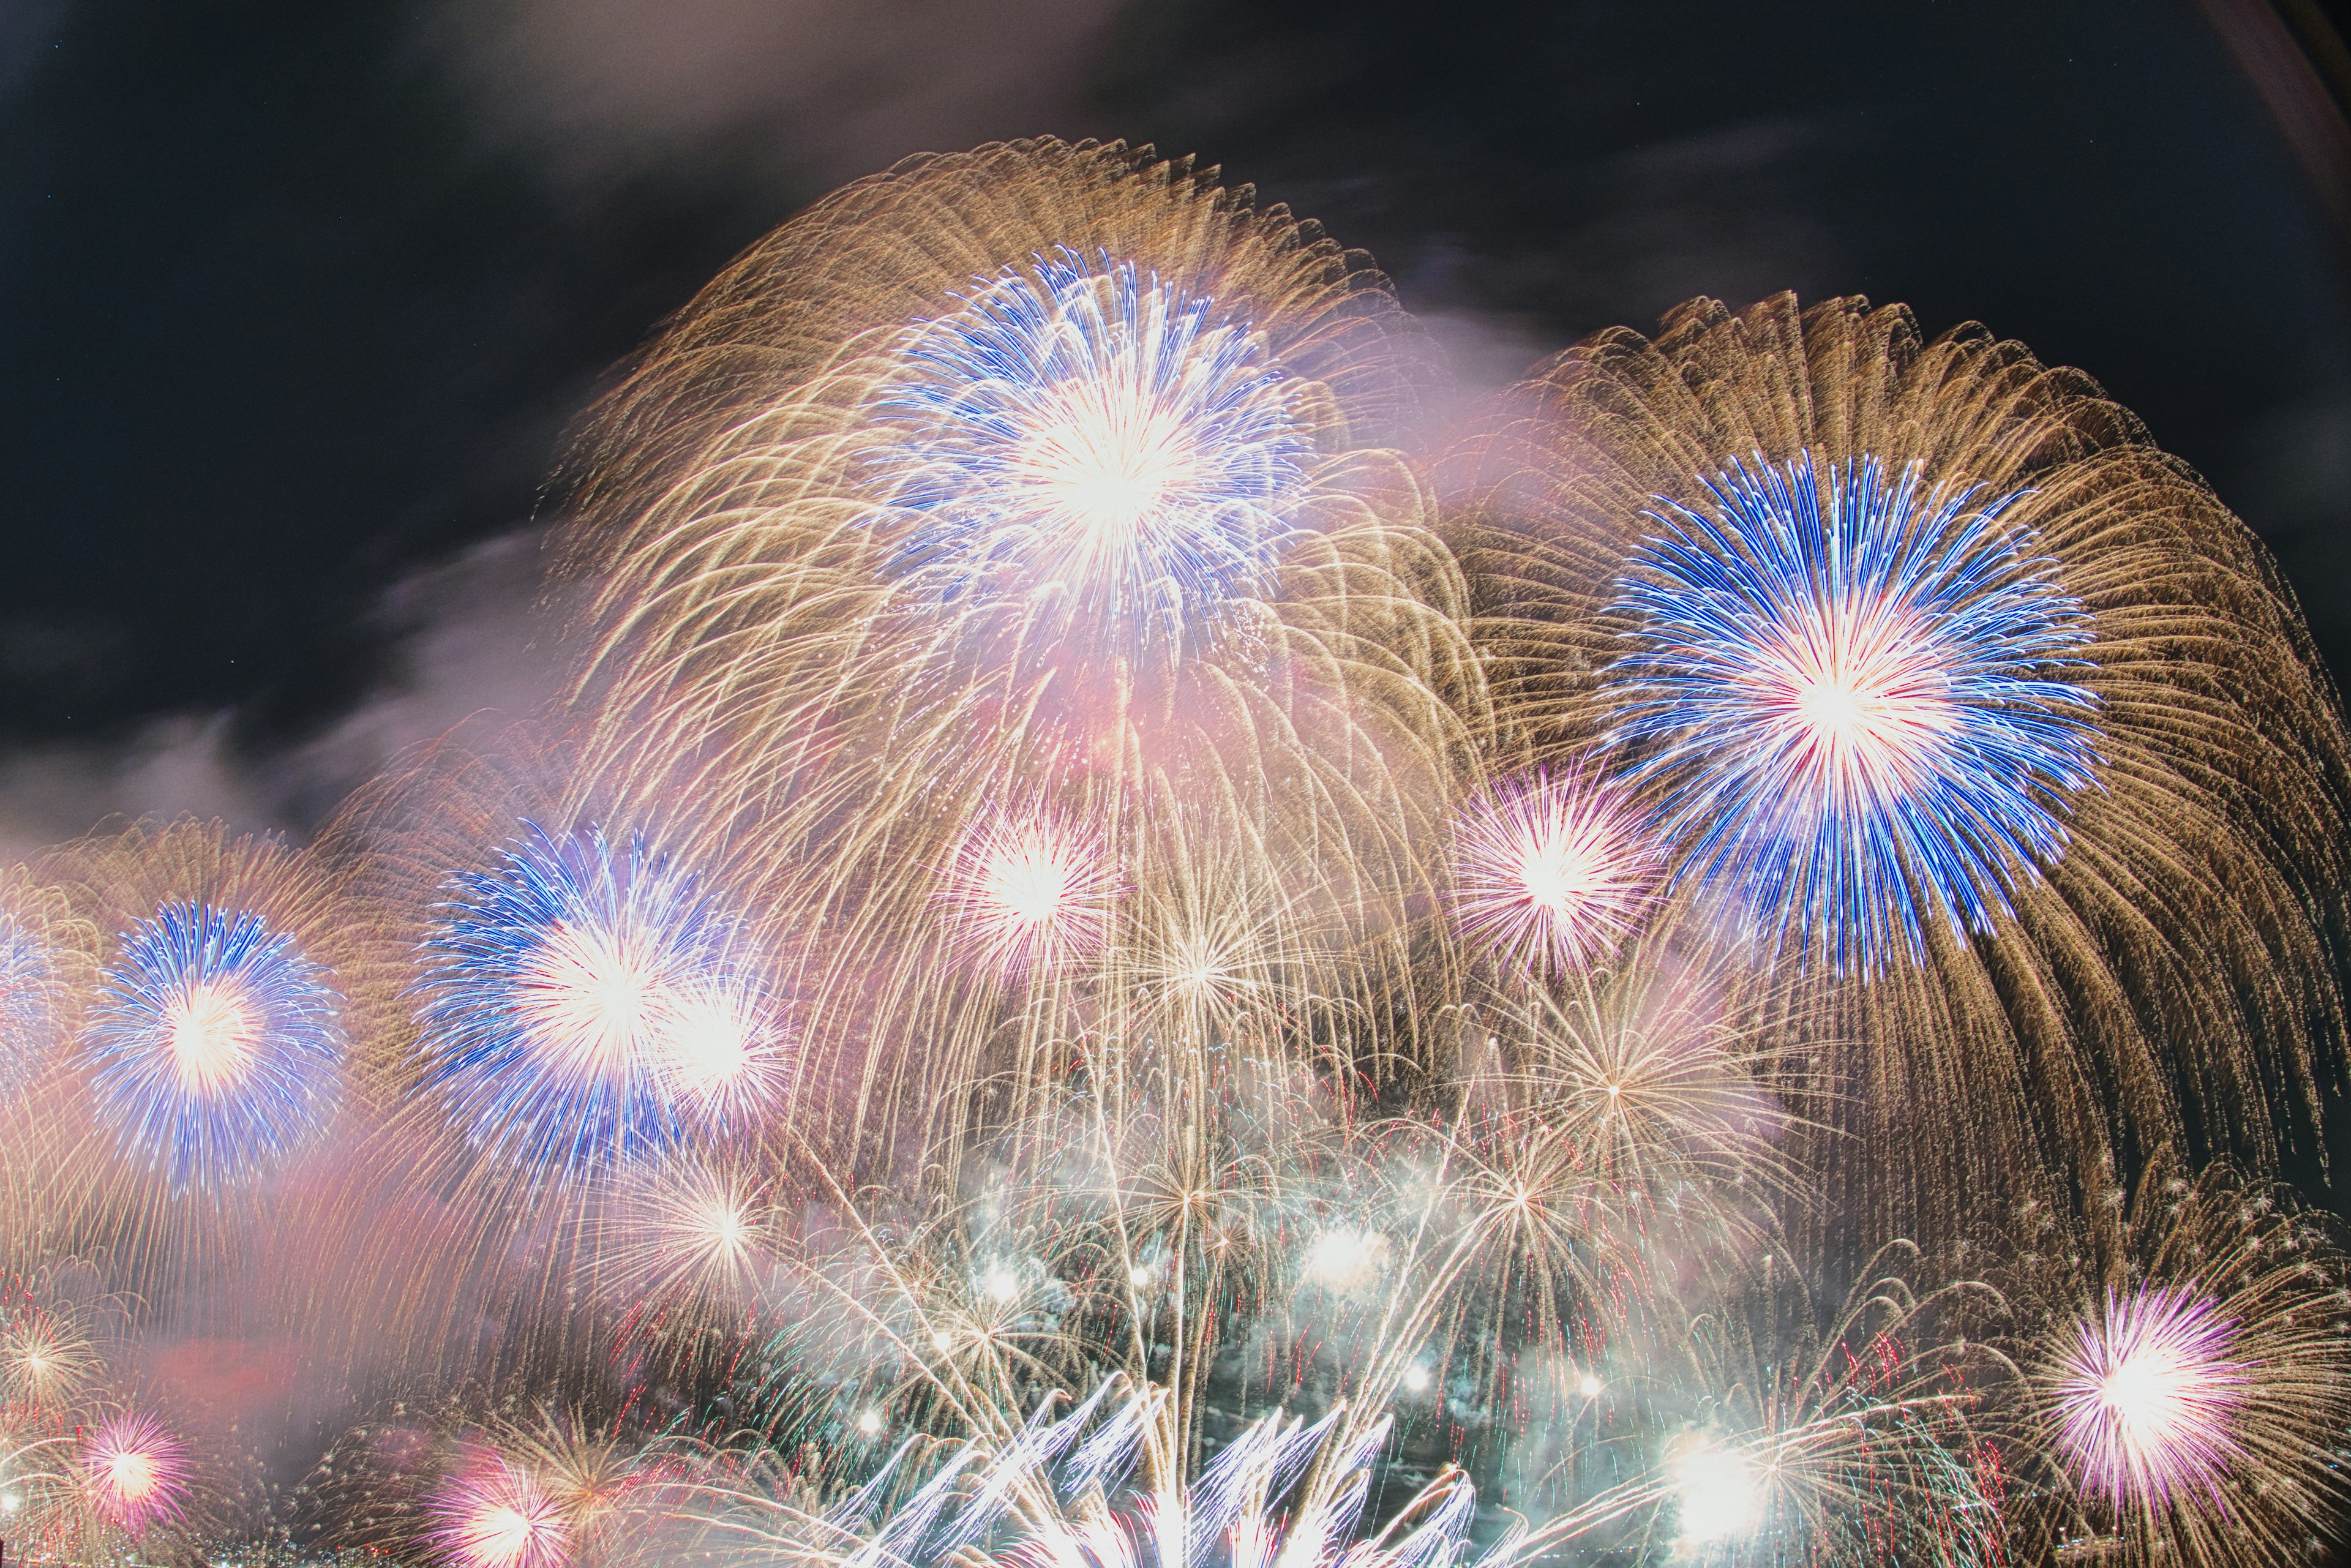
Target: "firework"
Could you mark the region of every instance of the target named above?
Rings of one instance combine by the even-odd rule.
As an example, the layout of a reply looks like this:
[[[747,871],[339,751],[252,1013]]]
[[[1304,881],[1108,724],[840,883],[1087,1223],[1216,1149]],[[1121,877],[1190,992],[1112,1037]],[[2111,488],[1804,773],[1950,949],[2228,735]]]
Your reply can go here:
[[[1253,963],[1282,968],[1332,1009],[1402,997],[1409,1032],[1424,1009],[1409,985],[1410,945],[1456,777],[1472,759],[1482,687],[1459,630],[1461,585],[1404,461],[1377,444],[1405,428],[1416,353],[1384,284],[1290,217],[1141,151],[1039,141],[914,162],[818,204],[727,269],[645,354],[592,422],[579,454],[565,560],[595,586],[576,708],[590,727],[587,770],[633,801],[692,798],[744,855],[769,906],[827,936],[798,979],[817,1075],[876,1085],[838,1119],[846,1144],[872,1123],[929,1143],[983,1080],[1030,1092],[1061,1039],[1100,1014],[1081,956],[1129,947],[1093,881],[1113,867],[1138,913],[1185,903],[1191,846],[1211,844],[1257,904]],[[1051,988],[1004,986],[1007,967],[1034,971],[1044,906],[1070,911]],[[716,360],[761,367],[712,403],[704,372]],[[1039,821],[1059,847],[1017,841]]]
[[[1835,965],[1883,966],[1896,951],[1917,955],[1922,918],[1982,933],[2009,910],[2005,889],[2062,854],[2064,801],[2093,782],[2095,696],[2060,679],[2089,635],[2081,606],[2055,586],[2024,537],[2001,520],[2017,496],[1982,501],[1972,488],[1922,497],[1917,463],[1890,480],[1874,456],[1817,479],[1808,452],[1782,468],[1739,464],[1702,482],[1704,512],[1675,505],[1650,517],[1660,530],[1629,558],[1617,605],[1635,621],[1631,651],[1609,668],[1615,744],[1641,750],[1632,779],[1656,785],[1665,834],[1678,846],[1681,877],[1744,889],[1765,925],[1803,950],[1824,946]]]
[[[2272,1088],[2287,1085],[2314,1113],[2324,1047],[2344,1018],[2328,946],[2342,935],[2351,745],[2299,615],[2257,539],[2088,382],[1970,327],[1926,345],[1905,309],[1836,299],[1802,311],[1785,295],[1736,316],[1703,299],[1677,309],[1655,341],[1614,329],[1537,369],[1441,466],[1458,546],[1478,592],[1498,724],[1543,761],[1602,756],[1665,835],[1679,904],[1708,915],[1785,1004],[1775,1033],[1804,1045],[1800,1119],[1839,1127],[1835,1212],[1867,1235],[1956,1234],[1969,1194],[2011,1193],[2045,1165],[2090,1168],[2110,1150],[2134,1163],[2177,1137],[2272,1155],[2291,1116]]]
[[[87,983],[88,955],[95,937],[73,919],[57,892],[32,883],[21,867],[0,873],[0,1109],[5,1107],[56,1063],[65,1041],[71,1035],[81,994]]]
[[[1048,819],[1020,821],[995,819],[978,828],[959,850],[942,891],[976,962],[1015,977],[1033,970],[1048,972],[1099,950],[1109,934],[1112,902],[1117,892],[1116,877],[1103,865],[1100,850],[1076,832]]]
[[[331,1113],[333,1088],[345,1051],[329,973],[304,956],[289,932],[273,929],[255,913],[190,903],[167,904],[121,935],[82,1050],[100,1117],[114,1128],[127,1156],[150,1162],[178,1188],[226,1186],[269,1169],[318,1134]]]
[[[1258,332],[1217,302],[1101,251],[1090,257],[1061,248],[961,297],[954,308],[916,327],[900,350],[904,366],[879,388],[877,445],[865,454],[893,507],[913,515],[882,569],[905,594],[951,616],[968,600],[987,597],[1066,633],[1172,653],[1213,632],[1223,608],[1265,590],[1314,455],[1311,413]]]
[[[2280,1561],[2335,1533],[2346,1505],[2338,1451],[2351,1404],[2351,1351],[2343,1256],[2325,1223],[2279,1204],[2269,1189],[2218,1165],[2191,1178],[2167,1159],[2155,1164],[2120,1215],[2109,1205],[2077,1227],[2061,1224],[2040,1205],[2028,1211],[2010,1287],[2032,1363],[2030,1407],[2019,1413],[2012,1447],[2020,1460],[2043,1454],[2053,1471],[2016,1521],[2022,1542],[2100,1541],[2126,1561],[2232,1564]]]
[[[431,1499],[426,1507],[433,1522],[429,1541],[455,1568],[565,1568],[573,1559],[571,1531],[561,1509],[536,1475],[491,1448],[478,1447],[464,1455],[455,1473]]]
[[[183,1516],[189,1499],[187,1446],[151,1416],[133,1412],[116,1416],[91,1432],[82,1444],[78,1461],[84,1486],[104,1515],[135,1539],[158,1524],[170,1524]]]
[[[741,970],[735,925],[688,873],[637,839],[616,851],[594,827],[557,837],[528,823],[523,836],[497,852],[490,870],[456,872],[434,931],[425,943],[418,988],[424,1034],[423,1087],[445,1097],[476,1142],[513,1164],[562,1176],[672,1147],[694,1124],[724,1126],[727,1112],[761,1104],[780,1065],[765,1001]]]
[[[1650,1350],[1648,1397],[1631,1407],[1624,1443],[1654,1456],[1635,1478],[1597,1491],[1561,1511],[1530,1538],[1531,1548],[1581,1542],[1591,1550],[1640,1552],[1664,1547],[1678,1561],[1750,1563],[1973,1563],[1995,1559],[2004,1541],[1997,1460],[1972,1429],[1986,1387],[2011,1381],[1998,1357],[1949,1333],[1942,1321],[1983,1287],[1966,1281],[1921,1296],[1880,1255],[1833,1319],[1817,1319],[1808,1301],[1812,1286],[1785,1270],[1764,1270],[1671,1326]]]
[[[1507,960],[1542,972],[1583,967],[1606,956],[1634,930],[1656,884],[1656,855],[1644,824],[1612,789],[1573,776],[1553,779],[1541,774],[1503,781],[1466,805],[1458,821],[1453,861],[1456,919],[1466,936],[1493,945]]]
[[[2234,1325],[2220,1316],[2213,1301],[2179,1291],[2159,1289],[2124,1294],[2109,1291],[2098,1313],[2080,1321],[2060,1357],[2056,1391],[2060,1446],[2091,1489],[2111,1501],[2147,1506],[2165,1500],[2174,1488],[2199,1487],[2216,1492],[2219,1475],[2242,1453],[2232,1434],[2241,1419],[2248,1378],[2227,1355]]]

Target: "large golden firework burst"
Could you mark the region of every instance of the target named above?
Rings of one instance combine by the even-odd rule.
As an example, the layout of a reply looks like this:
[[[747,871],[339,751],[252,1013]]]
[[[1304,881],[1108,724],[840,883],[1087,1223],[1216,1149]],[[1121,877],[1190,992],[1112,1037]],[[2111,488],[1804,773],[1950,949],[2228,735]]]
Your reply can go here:
[[[1487,734],[1479,672],[1461,630],[1462,581],[1431,528],[1412,465],[1389,447],[1411,417],[1418,344],[1377,275],[1310,225],[1147,149],[1039,141],[913,161],[835,193],[751,250],[673,320],[586,425],[561,551],[568,570],[594,577],[579,704],[594,720],[584,768],[629,810],[691,797],[713,842],[752,865],[798,967],[810,1052],[799,1087],[843,1107],[840,1128],[918,1140],[970,1114],[983,1084],[1008,1115],[1081,1030],[1186,1030],[1277,993],[1302,1045],[1335,1055],[1412,1059],[1426,1006],[1426,898],[1442,817]]]
[[[1882,1235],[1951,1230],[1970,1201],[2046,1168],[2085,1188],[2110,1146],[2134,1165],[2168,1140],[2270,1160],[2319,1110],[2322,1063],[2339,1060],[2346,751],[2342,716],[2289,591],[2256,538],[2092,381],[1970,325],[1925,342],[1907,308],[1781,296],[1738,313],[1702,298],[1673,311],[1655,340],[1614,329],[1535,369],[1446,458],[1440,483],[1472,591],[1500,732],[1571,766],[1602,756],[1638,783],[1677,857],[1680,899],[1708,910],[1784,992],[1778,1023],[1811,1063],[1809,1119],[1837,1128],[1811,1152],[1859,1224]],[[1861,552],[1874,526],[1896,546],[1873,567]]]

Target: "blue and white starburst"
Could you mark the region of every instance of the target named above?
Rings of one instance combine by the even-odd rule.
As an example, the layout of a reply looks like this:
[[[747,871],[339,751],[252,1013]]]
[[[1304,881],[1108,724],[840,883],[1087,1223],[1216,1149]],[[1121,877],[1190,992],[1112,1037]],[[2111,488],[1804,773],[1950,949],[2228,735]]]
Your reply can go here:
[[[106,972],[83,1047],[98,1110],[132,1161],[162,1173],[176,1189],[229,1187],[264,1175],[321,1130],[331,1113],[346,1044],[340,1020],[340,1000],[327,969],[305,957],[290,934],[274,929],[256,914],[190,902],[166,904],[124,935]]]
[[[1824,951],[1840,970],[1918,951],[1927,919],[1981,932],[2008,906],[2009,893],[2064,852],[2067,797],[2092,786],[2098,759],[2095,695],[2069,680],[2092,633],[2086,612],[2006,517],[2018,494],[1978,504],[1976,487],[1922,496],[1917,464],[1891,482],[1876,458],[1848,463],[1820,484],[1807,454],[1783,466],[1736,464],[1703,485],[1710,504],[1697,511],[1662,500],[1648,517],[1660,529],[1632,554],[1614,606],[1636,618],[1631,650],[1612,667],[1614,744],[1627,750],[1633,779],[1654,788],[1681,879],[1700,878],[1746,900],[1773,939]]]
[[[1005,601],[1060,630],[1091,629],[1133,646],[1177,651],[1210,629],[1221,606],[1260,589],[1306,481],[1314,443],[1292,383],[1247,322],[1214,301],[1104,254],[1090,259],[1065,249],[979,284],[953,311],[913,327],[900,352],[901,371],[876,394],[877,423],[892,440],[869,455],[891,506],[911,519],[889,568],[908,593],[937,604]]]
[[[475,1143],[533,1173],[562,1176],[663,1151],[694,1129],[716,1127],[767,1103],[782,1071],[777,1017],[748,963],[742,929],[697,880],[637,837],[617,849],[593,826],[557,837],[526,822],[524,835],[497,852],[490,870],[458,872],[421,956],[422,1054],[426,1087],[442,1092]]]

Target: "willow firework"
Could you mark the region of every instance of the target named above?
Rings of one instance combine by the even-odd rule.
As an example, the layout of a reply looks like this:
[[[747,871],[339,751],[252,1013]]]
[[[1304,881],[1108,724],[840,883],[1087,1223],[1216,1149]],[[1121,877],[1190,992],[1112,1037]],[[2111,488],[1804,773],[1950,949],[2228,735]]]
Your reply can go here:
[[[1864,1158],[1841,1160],[1849,1222],[1877,1236],[1957,1232],[1964,1193],[1996,1191],[2041,1168],[2089,1169],[2110,1149],[2135,1162],[2171,1137],[2272,1157],[2283,1133],[2314,1114],[2320,1077],[2338,1057],[2344,1009],[2328,952],[2344,930],[2344,818],[2351,775],[2342,719],[2290,597],[2254,537],[2088,381],[1970,327],[1923,344],[1907,311],[1836,299],[1802,311],[1785,295],[1736,316],[1705,299],[1680,307],[1654,342],[1617,329],[1536,368],[1443,463],[1456,541],[1485,611],[1478,624],[1502,729],[1541,758],[1578,762],[1596,752],[1661,825],[1682,905],[1708,913],[1783,1000],[1782,1036],[1810,1042],[1798,1111],[1861,1138]]]
[[[1098,967],[1057,961],[1047,986],[1003,987],[1005,968],[1030,968],[1022,916],[958,859],[998,831],[1003,803],[1020,801],[1126,888],[1138,916],[1188,897],[1190,846],[1209,844],[1255,906],[1244,964],[1277,971],[1336,1009],[1401,997],[1414,1019],[1413,904],[1434,883],[1441,819],[1477,747],[1482,688],[1459,629],[1460,586],[1394,439],[1407,428],[1418,350],[1381,280],[1314,231],[1187,166],[1123,147],[1030,141],[911,162],[821,202],[737,262],[653,343],[592,422],[577,457],[567,559],[597,584],[577,706],[594,730],[590,769],[645,802],[690,795],[754,863],[770,906],[827,934],[799,976],[815,1072],[874,1083],[841,1132],[897,1126],[920,1140],[964,1120],[972,1082],[1032,1086],[1051,1041],[1094,1010]],[[1085,896],[1070,906],[1086,928],[1060,957],[1130,946]],[[1020,886],[1079,871],[1042,846],[1021,852]],[[710,403],[710,366],[759,366]]]

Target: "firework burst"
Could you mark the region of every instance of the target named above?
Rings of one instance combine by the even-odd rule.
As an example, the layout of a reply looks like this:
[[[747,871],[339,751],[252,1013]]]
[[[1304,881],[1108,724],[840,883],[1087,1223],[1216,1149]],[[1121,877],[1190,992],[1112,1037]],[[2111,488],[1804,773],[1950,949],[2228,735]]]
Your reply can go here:
[[[188,1446],[151,1416],[131,1411],[103,1423],[84,1439],[77,1460],[83,1483],[99,1511],[135,1539],[157,1525],[172,1523],[183,1516],[190,1498]]]
[[[1466,937],[1493,946],[1506,960],[1542,974],[1581,969],[1604,957],[1634,932],[1656,887],[1658,855],[1638,815],[1616,789],[1573,774],[1555,779],[1539,772],[1530,778],[1505,780],[1467,803],[1458,819],[1452,864],[1456,921]]]
[[[1752,985],[1772,991],[1803,1118],[1852,1155],[1791,1149],[1828,1174],[1833,1213],[1870,1238],[1956,1236],[1971,1194],[2022,1196],[2034,1170],[2143,1161],[2167,1141],[2274,1155],[2284,1128],[2316,1113],[2325,1048],[2345,1017],[2330,946],[2344,932],[2351,742],[2305,630],[2259,541],[2089,382],[1970,327],[1927,344],[1906,309],[1777,297],[1737,315],[1707,299],[1678,308],[1654,340],[1614,329],[1536,369],[1438,468],[1458,550],[1470,570],[1499,731],[1523,737],[1537,761],[1607,757],[1668,840],[1679,904],[1719,912],[1726,942],[1759,941]]]
[[[2234,1325],[2220,1316],[2215,1302],[2179,1290],[2109,1292],[2098,1312],[2077,1322],[2072,1341],[2060,1352],[2054,1394],[2059,1425],[2058,1442],[2090,1490],[2115,1502],[2146,1507],[2167,1500],[2173,1490],[2199,1487],[2217,1493],[2219,1476],[2243,1451],[2234,1437],[2249,1379],[2228,1355]]]
[[[2064,851],[2064,801],[2093,782],[2095,695],[2061,679],[2090,636],[2080,605],[2057,588],[2029,538],[2002,519],[2017,497],[1981,501],[1973,488],[1923,497],[1917,463],[1890,480],[1874,455],[1818,479],[1807,452],[1782,467],[1740,464],[1704,482],[1705,511],[1668,504],[1650,517],[1663,529],[1632,554],[1616,606],[1635,617],[1634,650],[1610,668],[1615,742],[1640,751],[1633,779],[1654,783],[1684,878],[1740,891],[1766,931],[1807,951],[1823,946],[1840,969],[1918,953],[1922,918],[1982,932],[2009,909],[2005,889]]]
[[[1047,816],[1020,821],[991,818],[967,838],[948,870],[941,895],[975,964],[1014,977],[1032,973],[1046,974],[1099,952],[1109,936],[1113,904],[1120,885],[1097,844]]]
[[[883,570],[936,612],[988,595],[1060,630],[1175,650],[1211,632],[1222,606],[1262,591],[1314,454],[1311,426],[1260,335],[1200,297],[1123,261],[1058,250],[964,296],[956,310],[914,327],[900,351],[904,368],[876,393],[884,444],[867,455],[893,507],[910,516]]]
[[[191,903],[166,904],[122,936],[103,977],[101,995],[82,1049],[101,1117],[114,1128],[127,1156],[152,1164],[176,1188],[227,1186],[270,1170],[319,1133],[330,1114],[345,1044],[338,1015],[340,1000],[327,971],[304,955],[289,932],[271,928],[257,914]]]
[[[426,940],[420,981],[426,1089],[447,1096],[478,1144],[517,1166],[562,1177],[673,1147],[692,1125],[725,1125],[728,1112],[764,1103],[781,1065],[765,1001],[742,970],[735,925],[691,875],[637,839],[617,850],[593,827],[557,837],[527,823],[525,835],[500,852],[492,870],[456,873],[436,931]]]

